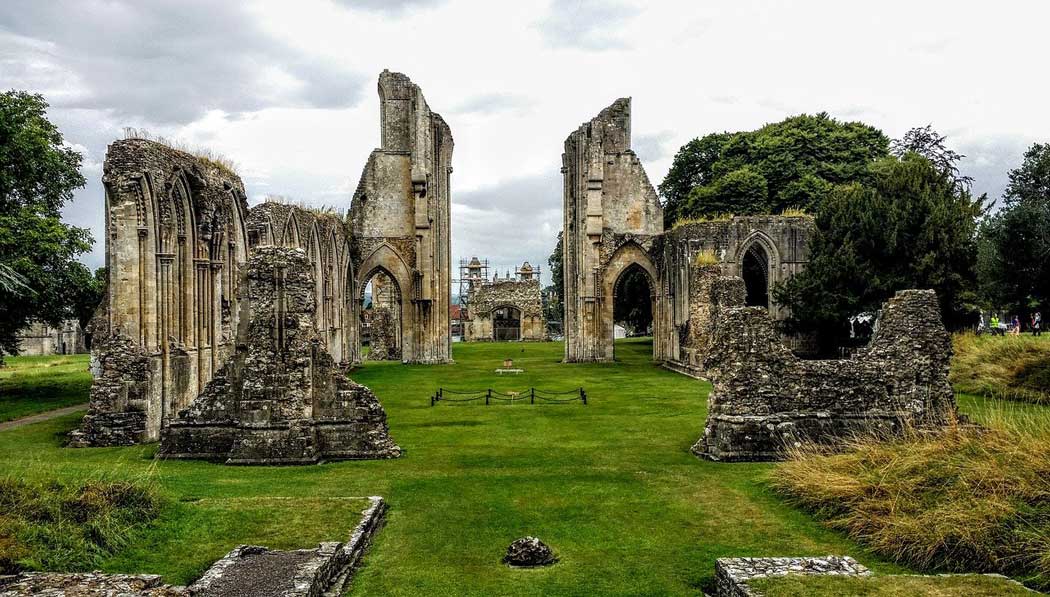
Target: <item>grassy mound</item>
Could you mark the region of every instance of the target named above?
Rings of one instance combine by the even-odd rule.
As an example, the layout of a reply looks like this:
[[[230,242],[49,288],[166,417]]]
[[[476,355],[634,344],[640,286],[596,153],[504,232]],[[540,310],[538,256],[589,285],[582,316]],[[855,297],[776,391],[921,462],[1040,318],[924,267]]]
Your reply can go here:
[[[146,525],[158,515],[162,501],[150,486],[138,483],[94,480],[75,482],[44,481],[32,482],[11,478],[0,480],[0,574],[10,574],[25,570],[78,571],[96,569],[102,558],[127,544],[134,531]]]
[[[761,579],[749,583],[751,587],[760,591],[766,597],[840,597],[845,595],[861,597],[946,597],[964,595],[971,597],[1021,597],[1033,595],[1030,591],[1003,578],[977,575],[925,576],[879,575],[864,577],[814,576],[788,575],[790,576]]]
[[[6,421],[64,407],[87,403],[92,378],[88,370],[88,355],[65,355],[61,356],[34,356],[6,357],[4,367],[0,368],[0,422]]]
[[[950,380],[957,391],[997,398],[1044,404],[1050,404],[1050,337],[1014,336],[1001,337],[977,336],[970,334],[958,334],[953,339],[953,348],[955,352],[950,373]]]
[[[891,559],[920,569],[959,572],[998,572],[1018,577],[1042,588],[1050,586],[1050,443],[1045,424],[1022,432],[1016,424],[992,429],[953,428],[938,434],[915,433],[891,442],[857,439],[849,453],[829,454],[812,447],[798,451],[793,459],[777,467],[771,477],[775,489],[822,520]]]

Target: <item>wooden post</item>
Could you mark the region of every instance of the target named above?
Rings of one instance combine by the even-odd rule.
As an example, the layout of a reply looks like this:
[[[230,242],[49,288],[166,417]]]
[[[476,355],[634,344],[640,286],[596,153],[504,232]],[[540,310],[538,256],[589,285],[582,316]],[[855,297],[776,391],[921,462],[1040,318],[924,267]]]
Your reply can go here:
[[[534,387],[530,389],[530,404],[534,404],[535,396],[535,389]]]
[[[587,405],[587,399],[585,391],[583,388],[580,388],[580,393],[582,401],[584,405]]]
[[[490,399],[492,392],[491,388],[487,390],[486,399],[486,405],[489,405],[490,403]]]

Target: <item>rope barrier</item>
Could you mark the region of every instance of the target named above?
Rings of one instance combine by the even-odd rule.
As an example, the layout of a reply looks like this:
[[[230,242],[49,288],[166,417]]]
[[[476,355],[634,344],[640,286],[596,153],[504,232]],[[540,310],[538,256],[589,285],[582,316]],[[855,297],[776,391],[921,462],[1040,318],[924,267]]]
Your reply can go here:
[[[545,403],[562,404],[580,401],[585,406],[588,402],[586,393],[583,388],[558,392],[533,388],[527,390],[502,392],[493,390],[489,388],[484,390],[454,390],[442,388],[438,388],[437,392],[430,398],[431,407],[440,402],[449,402],[453,403],[470,402],[484,399],[486,405],[490,405],[492,400],[512,403],[528,399],[530,404],[534,404],[537,398]],[[466,398],[448,398],[446,394],[457,396],[470,396]],[[557,398],[557,396],[567,396],[573,394],[573,398]]]

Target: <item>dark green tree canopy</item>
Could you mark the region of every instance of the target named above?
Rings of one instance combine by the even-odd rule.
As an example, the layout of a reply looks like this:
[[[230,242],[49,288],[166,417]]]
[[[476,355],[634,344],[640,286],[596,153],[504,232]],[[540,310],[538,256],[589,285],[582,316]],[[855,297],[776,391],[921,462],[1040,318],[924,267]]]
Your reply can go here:
[[[1044,144],[1035,143],[1025,153],[1021,166],[1009,172],[1009,183],[1004,194],[1005,204],[1010,205],[1021,202],[1035,202],[1050,203],[1050,143]]]
[[[1050,308],[1050,202],[1019,202],[1007,206],[980,224],[977,266],[980,292],[985,307],[993,310],[1004,309],[1008,312],[1026,315],[1032,310]]]
[[[60,209],[86,181],[79,171],[81,156],[63,143],[62,135],[46,117],[47,104],[42,96],[18,91],[0,93],[0,268],[19,277],[30,290],[6,284],[0,285],[0,350],[14,355],[17,345],[17,333],[33,318],[55,325],[85,309],[74,306],[84,302],[85,284],[92,284],[91,272],[75,259],[90,248],[92,242],[89,231],[62,223]]]
[[[950,326],[964,321],[973,310],[975,273],[977,221],[984,213],[985,197],[975,198],[947,172],[926,158],[911,151],[898,158],[883,158],[872,165],[869,184],[854,183],[835,187],[817,212],[817,232],[810,246],[810,261],[805,270],[775,291],[776,300],[793,311],[787,324],[795,330],[816,332],[825,350],[845,341],[849,316],[875,311],[898,290],[910,288],[932,288],[937,292],[946,324]]]
[[[668,175],[659,187],[665,201],[665,218],[668,225],[680,219],[728,213],[739,215],[762,213],[780,213],[789,208],[816,211],[835,185],[869,181],[872,161],[889,156],[889,139],[878,129],[859,122],[841,122],[824,113],[815,115],[798,115],[753,131],[706,135],[683,146],[676,156]]]

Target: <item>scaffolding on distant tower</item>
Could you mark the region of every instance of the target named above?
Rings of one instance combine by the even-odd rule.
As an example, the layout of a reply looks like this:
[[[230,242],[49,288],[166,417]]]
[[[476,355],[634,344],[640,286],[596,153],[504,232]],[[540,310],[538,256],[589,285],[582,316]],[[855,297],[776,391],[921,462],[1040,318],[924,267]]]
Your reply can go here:
[[[453,281],[459,285],[458,295],[463,318],[465,319],[469,306],[470,295],[475,288],[479,287],[486,282],[489,274],[489,263],[487,259],[482,261],[475,256],[470,259],[460,259],[459,264],[459,277]]]

